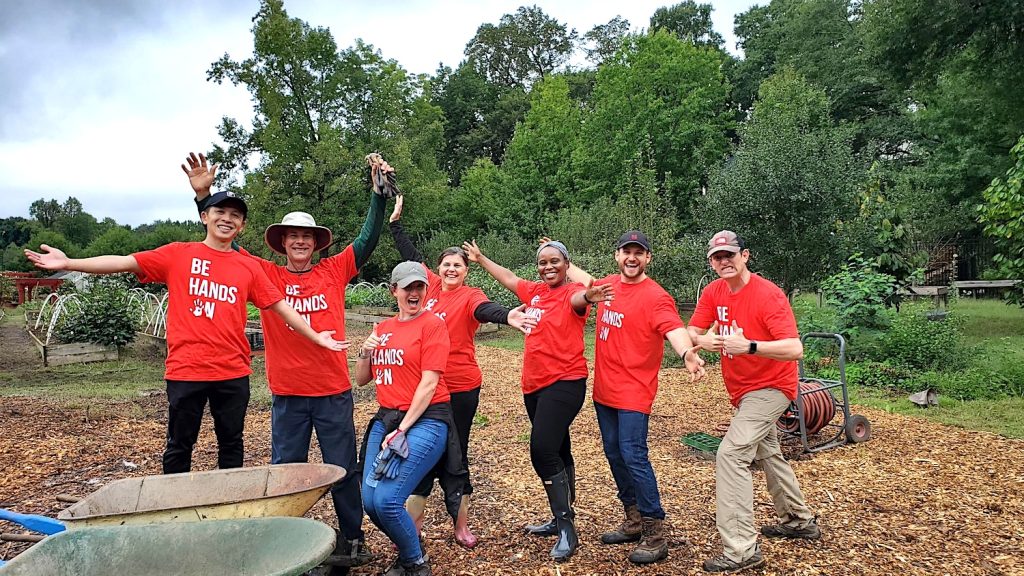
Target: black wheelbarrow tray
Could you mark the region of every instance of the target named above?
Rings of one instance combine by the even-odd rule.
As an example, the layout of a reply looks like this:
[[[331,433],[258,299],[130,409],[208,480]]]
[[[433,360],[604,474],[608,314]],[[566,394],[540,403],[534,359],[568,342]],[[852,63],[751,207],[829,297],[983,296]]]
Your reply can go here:
[[[334,548],[336,536],[330,527],[310,519],[290,517],[267,517],[196,522],[94,527],[62,532],[46,538],[0,568],[1,576],[96,576],[121,575],[148,576],[152,575],[207,576],[222,574],[242,574],[250,576],[300,575],[320,564]]]

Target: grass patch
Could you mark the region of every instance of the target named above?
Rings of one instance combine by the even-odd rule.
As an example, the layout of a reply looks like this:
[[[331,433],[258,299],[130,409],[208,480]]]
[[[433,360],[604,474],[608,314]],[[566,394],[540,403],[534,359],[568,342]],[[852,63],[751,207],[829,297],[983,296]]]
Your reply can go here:
[[[905,397],[894,397],[876,389],[865,387],[849,386],[850,403],[899,414],[926,419],[945,424],[972,430],[981,430],[1013,438],[1024,438],[1024,398],[1012,397],[989,400],[961,401],[943,396],[939,396],[939,406],[926,409],[918,408]]]

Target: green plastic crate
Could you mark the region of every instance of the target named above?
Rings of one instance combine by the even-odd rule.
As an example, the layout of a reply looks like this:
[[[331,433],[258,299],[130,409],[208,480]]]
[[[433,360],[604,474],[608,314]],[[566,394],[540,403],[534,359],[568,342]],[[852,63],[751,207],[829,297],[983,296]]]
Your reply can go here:
[[[696,452],[708,455],[716,454],[722,439],[702,432],[696,432],[685,435],[681,438],[681,442]]]

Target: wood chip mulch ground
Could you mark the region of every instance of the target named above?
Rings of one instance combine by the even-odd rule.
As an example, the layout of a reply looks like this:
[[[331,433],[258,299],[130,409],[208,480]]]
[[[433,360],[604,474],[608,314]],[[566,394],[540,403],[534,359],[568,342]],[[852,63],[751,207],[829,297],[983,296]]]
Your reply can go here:
[[[807,457],[794,448],[787,449],[808,502],[818,514],[824,537],[818,542],[762,541],[766,565],[748,573],[769,575],[824,574],[1024,575],[1024,442],[872,410],[855,409],[872,420],[874,438],[865,444],[849,445]],[[520,353],[480,346],[479,357],[485,376],[478,420],[470,446],[475,487],[471,525],[482,543],[470,551],[455,545],[450,523],[435,489],[424,530],[435,575],[536,574],[700,574],[702,560],[721,551],[714,521],[714,463],[698,458],[679,442],[682,435],[699,431],[722,435],[716,429],[731,413],[717,368],[695,386],[681,370],[665,369],[650,428],[650,448],[671,530],[670,559],[641,569],[627,562],[630,546],[601,546],[598,535],[620,522],[621,509],[602,449],[592,405],[588,402],[571,430],[578,471],[577,524],[582,545],[577,555],[562,565],[547,558],[553,540],[524,535],[522,526],[550,517],[542,487],[530,465],[528,451],[529,426],[518,385]],[[166,400],[158,393],[129,403],[86,408],[65,402],[13,397],[0,397],[0,506],[22,512],[55,515],[64,506],[54,499],[59,493],[83,497],[113,479],[159,473],[165,423]],[[269,463],[269,410],[252,409],[246,423],[246,466]],[[388,566],[394,554],[391,544],[366,520],[370,548],[382,554],[373,565],[351,571],[355,574],[378,574]],[[194,469],[214,468],[217,450],[208,418],[195,452]],[[755,472],[757,524],[773,523],[773,508],[761,472]],[[356,424],[362,427],[375,408],[371,389],[356,393]],[[325,498],[308,515],[335,526],[334,513]],[[0,542],[0,558],[9,559],[27,545]],[[17,532],[17,527],[0,522],[0,532]]]

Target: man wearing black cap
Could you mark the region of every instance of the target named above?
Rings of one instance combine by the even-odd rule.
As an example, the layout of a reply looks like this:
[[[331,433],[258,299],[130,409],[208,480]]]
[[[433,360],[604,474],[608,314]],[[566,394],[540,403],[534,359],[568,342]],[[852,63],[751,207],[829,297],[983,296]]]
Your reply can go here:
[[[796,397],[798,382],[797,362],[802,356],[803,348],[788,298],[777,286],[746,268],[750,253],[741,237],[732,231],[722,230],[708,241],[707,259],[719,277],[703,290],[688,329],[693,339],[703,349],[721,354],[722,374],[731,402],[737,409],[716,455],[716,522],[723,544],[724,554],[705,560],[704,571],[729,573],[762,564],[763,560],[754,525],[754,496],[750,465],[756,461],[763,470],[780,524],[761,527],[761,534],[770,538],[818,539],[821,534],[814,515],[806,504],[794,472],[781,453],[776,426],[777,420]]]
[[[606,544],[639,542],[628,558],[636,564],[654,563],[667,558],[668,546],[663,529],[664,513],[653,468],[649,460],[647,441],[649,419],[658,387],[658,375],[664,352],[663,340],[667,340],[684,360],[693,382],[703,376],[704,369],[677,310],[674,299],[658,284],[646,275],[646,268],[652,260],[651,245],[645,234],[635,229],[622,235],[616,245],[615,257],[620,273],[594,282],[614,285],[615,300],[600,302],[597,310],[594,384],[593,397],[605,453],[625,512],[625,519],[618,528],[602,535],[600,540]],[[587,284],[593,279],[580,269],[572,267],[569,274],[573,280]]]
[[[190,472],[192,450],[198,436],[205,405],[209,402],[218,441],[218,468],[242,467],[244,419],[249,398],[250,350],[244,331],[247,314],[246,301],[260,308],[272,310],[304,337],[334,352],[343,351],[349,343],[333,340],[333,331],[315,332],[285,300],[256,263],[232,250],[231,243],[245,227],[247,207],[244,201],[230,193],[223,192],[211,197],[200,217],[208,233],[202,242],[178,242],[126,256],[109,255],[82,259],[69,259],[62,251],[43,245],[41,254],[26,250],[26,255],[37,267],[52,270],[72,270],[95,274],[134,272],[142,282],[161,282],[168,286],[166,382],[169,407],[166,449],[163,456],[164,473]]]

